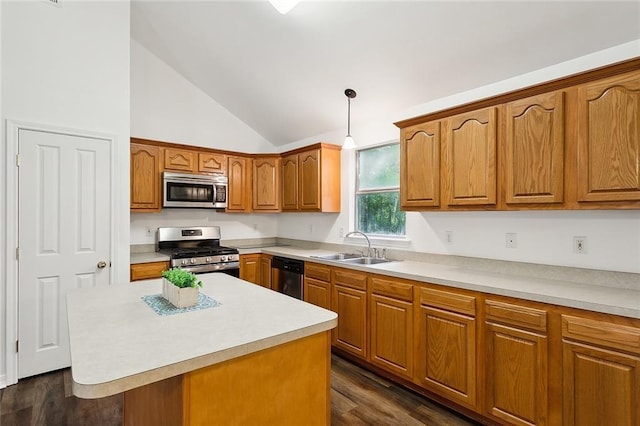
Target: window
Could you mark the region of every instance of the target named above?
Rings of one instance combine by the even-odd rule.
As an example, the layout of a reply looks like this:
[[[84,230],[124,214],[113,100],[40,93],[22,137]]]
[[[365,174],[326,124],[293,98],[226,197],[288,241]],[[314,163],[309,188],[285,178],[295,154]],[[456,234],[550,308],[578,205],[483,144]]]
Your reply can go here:
[[[356,229],[367,234],[394,236],[405,236],[405,213],[400,210],[399,184],[400,178],[399,142],[366,149],[358,150],[356,154],[357,171],[356,182]]]

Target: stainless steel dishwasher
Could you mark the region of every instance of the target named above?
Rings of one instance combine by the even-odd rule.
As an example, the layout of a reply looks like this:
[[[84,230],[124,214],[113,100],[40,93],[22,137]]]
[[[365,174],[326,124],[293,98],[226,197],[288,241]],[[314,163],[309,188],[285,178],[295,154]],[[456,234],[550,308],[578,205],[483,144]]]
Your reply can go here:
[[[274,256],[271,263],[272,281],[273,289],[279,292],[301,300],[303,299],[303,286],[304,262],[297,260]]]

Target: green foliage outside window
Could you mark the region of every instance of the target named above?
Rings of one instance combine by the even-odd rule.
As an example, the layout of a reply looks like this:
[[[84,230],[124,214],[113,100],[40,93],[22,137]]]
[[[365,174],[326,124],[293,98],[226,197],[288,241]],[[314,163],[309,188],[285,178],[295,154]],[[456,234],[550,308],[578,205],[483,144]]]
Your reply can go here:
[[[405,236],[405,213],[400,211],[399,192],[400,169],[399,164],[399,143],[360,150],[357,154],[357,164],[356,217],[356,229],[367,234]]]

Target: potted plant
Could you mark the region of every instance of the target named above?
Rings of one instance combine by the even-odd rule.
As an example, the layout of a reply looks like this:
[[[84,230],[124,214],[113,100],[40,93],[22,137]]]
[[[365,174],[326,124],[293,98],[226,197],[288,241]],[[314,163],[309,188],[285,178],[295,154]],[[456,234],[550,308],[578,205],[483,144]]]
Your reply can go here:
[[[199,287],[202,287],[202,283],[195,274],[178,268],[173,268],[162,272],[163,286],[162,294],[165,299],[178,308],[183,308],[195,305],[198,300]]]

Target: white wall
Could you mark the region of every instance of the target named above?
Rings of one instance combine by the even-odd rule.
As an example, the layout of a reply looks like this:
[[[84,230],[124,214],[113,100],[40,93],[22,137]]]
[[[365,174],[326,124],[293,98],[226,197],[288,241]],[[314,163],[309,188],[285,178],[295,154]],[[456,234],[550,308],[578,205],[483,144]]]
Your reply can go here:
[[[640,273],[640,210],[628,211],[539,211],[517,212],[407,212],[407,241],[378,241],[377,246],[400,247],[421,252],[464,256]],[[432,112],[605,65],[640,56],[640,40],[632,42],[507,80],[401,111],[394,116],[368,123],[352,121],[351,132],[360,148],[399,139],[399,131],[392,122]],[[344,243],[339,232],[352,230],[354,226],[353,210],[354,184],[354,152],[343,152],[342,181],[342,213],[338,215],[308,214],[278,216],[277,235],[281,237],[337,243]],[[323,140],[340,143],[344,139],[345,129],[311,137],[283,147],[288,149]],[[573,254],[573,236],[587,236],[587,254]],[[517,233],[518,247],[510,250],[505,247],[506,232]],[[453,231],[453,244],[446,243],[446,231]],[[352,103],[352,119],[357,117],[357,100]]]
[[[248,153],[273,152],[277,151],[273,145],[155,56],[135,40],[131,40],[131,135],[135,137]],[[154,244],[155,228],[166,226],[220,225],[223,239],[256,238],[276,237],[276,216],[268,214],[225,214],[211,210],[165,209],[160,213],[130,213],[130,244]],[[154,230],[149,237],[146,231],[147,227]]]
[[[213,210],[193,209],[163,209],[161,213],[131,213],[131,244],[155,244],[155,232],[158,227],[203,226],[220,226],[222,240],[257,238],[268,238],[276,236],[276,215],[272,214],[219,213]],[[147,236],[147,228],[151,229],[151,234]]]
[[[2,137],[4,147],[7,142],[4,126],[7,119],[104,134],[114,137],[115,192],[114,207],[115,257],[111,259],[114,282],[128,282],[129,272],[129,78],[130,6],[128,1],[81,2],[77,1],[64,1],[61,8],[39,0],[27,1],[4,1],[0,2],[1,18],[1,114],[3,126]],[[17,302],[8,300],[0,305],[1,316],[6,320],[7,306]],[[6,371],[7,359],[0,358],[0,383]],[[0,164],[6,164],[5,149],[0,151]],[[18,223],[5,223],[5,216],[1,216],[8,229],[14,230]],[[3,261],[6,256],[4,249],[5,233],[0,246]],[[6,205],[4,186],[0,203]],[[2,345],[11,336],[2,335]],[[7,282],[3,279],[2,290],[6,291]],[[1,321],[3,330],[7,322]]]
[[[226,150],[252,153],[267,152],[274,152],[273,145],[166,64],[159,59],[136,41],[131,39],[131,136],[136,137]]]

